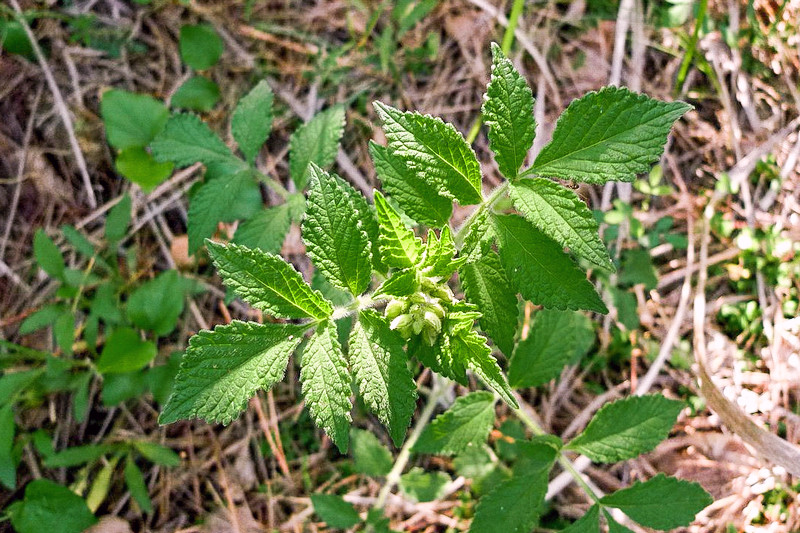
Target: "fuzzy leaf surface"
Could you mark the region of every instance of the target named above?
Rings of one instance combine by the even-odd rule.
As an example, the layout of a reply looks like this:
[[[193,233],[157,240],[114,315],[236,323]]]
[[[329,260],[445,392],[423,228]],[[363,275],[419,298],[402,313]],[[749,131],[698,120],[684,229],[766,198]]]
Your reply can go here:
[[[692,107],[684,102],[662,102],[624,88],[606,87],[596,92],[592,92],[572,102],[558,119],[551,142],[544,147],[534,162],[530,172],[538,175],[598,184],[613,180],[618,181],[633,181],[637,174],[645,172],[661,157],[669,132],[673,124]]]
[[[403,349],[404,341],[398,333],[390,328],[379,314],[371,310],[364,310],[359,315],[358,321],[351,332],[349,342],[349,359],[355,379],[364,402],[389,430],[392,439],[397,446],[401,445],[416,405],[416,386],[411,372],[408,367],[408,357]]]
[[[668,399],[661,395],[630,396],[606,405],[597,412],[583,432],[571,441],[567,447],[586,455],[596,462],[611,463],[633,458],[652,449],[668,436],[684,404],[679,401]]]
[[[559,309],[583,309],[606,313],[607,309],[583,271],[562,251],[561,247],[538,230],[522,217],[515,215],[500,215],[494,217],[494,226],[498,236],[501,262],[510,281],[524,298],[544,307]]]
[[[183,419],[201,418],[209,422],[229,423],[245,408],[249,399],[260,389],[268,389],[283,378],[289,357],[298,345],[307,326],[269,323],[263,324],[235,320],[227,325],[218,326],[212,331],[204,330],[190,338],[189,346],[181,361],[173,392],[158,420],[163,425]]]
[[[312,163],[310,170],[310,179],[305,216],[302,225],[302,235],[307,248],[307,253],[315,265],[334,286],[358,295],[368,288],[371,278],[372,265],[371,260],[371,244],[359,218],[347,190],[343,187],[341,178],[327,173]]]
[[[509,382],[515,388],[538,387],[559,376],[565,365],[572,364],[585,355],[594,342],[595,336],[591,321],[583,314],[573,311],[562,311],[550,309],[542,309],[535,314],[527,337],[516,345],[508,368]]]
[[[178,166],[186,166],[199,162],[207,165],[218,162],[237,161],[230,150],[210,128],[196,115],[188,114],[176,114],[169,119],[150,145],[154,157],[158,162],[172,161]]]
[[[209,253],[225,283],[252,306],[280,318],[308,318],[325,319],[333,313],[333,306],[317,291],[313,290],[293,267],[279,256],[233,244],[224,245],[207,241]]]
[[[256,248],[271,253],[279,253],[291,224],[289,205],[285,203],[264,209],[257,214],[240,224],[235,232],[233,242],[249,248]]]
[[[489,128],[488,136],[490,145],[501,172],[508,179],[514,179],[532,145],[535,136],[536,124],[533,114],[534,108],[534,100],[532,92],[526,81],[518,72],[496,43],[492,43],[491,49],[493,58],[491,72],[491,79],[486,92],[482,109],[482,116]]]
[[[375,108],[384,124],[383,128],[393,155],[401,159],[408,168],[415,173],[418,178],[437,188],[440,194],[456,199],[462,205],[478,204],[482,201],[482,179],[480,167],[475,153],[455,127],[438,118],[413,112],[403,112],[379,102],[375,102]]]
[[[509,194],[520,213],[546,235],[564,247],[568,247],[571,252],[586,259],[593,264],[607,271],[614,271],[608,252],[598,233],[598,225],[593,215],[584,202],[573,192],[546,178],[521,179],[509,186]]]
[[[421,249],[421,240],[415,236],[413,231],[405,225],[400,215],[386,200],[380,192],[375,191],[374,199],[379,228],[379,244],[385,264],[390,267],[405,268],[415,265]]]
[[[659,474],[644,482],[636,482],[631,486],[603,497],[599,502],[605,506],[618,508],[636,522],[646,527],[661,530],[668,530],[689,525],[695,518],[696,514],[713,502],[713,498],[697,483],[682,480]]]
[[[439,194],[438,189],[422,179],[405,165],[403,159],[394,155],[389,148],[370,141],[369,148],[378,178],[380,179],[384,190],[394,199],[407,215],[418,223],[424,224],[432,227],[443,227],[451,218],[453,203],[451,199]]]
[[[239,102],[232,116],[231,123],[231,131],[241,151],[248,162],[252,163],[271,131],[273,119],[273,93],[267,82],[263,79],[245,96]]]
[[[456,357],[465,361],[468,368],[484,382],[487,386],[493,390],[507,403],[513,408],[517,409],[518,405],[508,384],[496,360],[492,354],[491,349],[486,343],[486,339],[473,330],[464,334],[455,336],[451,340],[451,347]]]
[[[295,131],[290,138],[289,155],[289,165],[290,175],[299,190],[304,190],[310,176],[310,164],[314,163],[321,168],[327,168],[334,162],[345,127],[345,112],[343,106],[335,106],[317,114]]]
[[[484,391],[477,391],[458,398],[449,409],[435,418],[425,429],[413,448],[414,452],[447,455],[453,455],[461,453],[473,446],[479,446],[485,443],[494,422],[495,414],[494,406],[495,400],[491,393]]]
[[[300,377],[303,395],[307,406],[316,425],[322,428],[343,454],[347,452],[349,441],[350,411],[352,407],[350,400],[351,393],[350,378],[345,357],[337,337],[337,329],[333,322],[327,320],[319,324],[315,333],[303,350]]]
[[[517,295],[506,276],[498,255],[491,251],[475,260],[462,265],[459,270],[459,276],[467,301],[477,305],[482,311],[482,315],[479,321],[480,326],[489,336],[504,354],[508,356],[513,352],[514,340],[518,322]]]

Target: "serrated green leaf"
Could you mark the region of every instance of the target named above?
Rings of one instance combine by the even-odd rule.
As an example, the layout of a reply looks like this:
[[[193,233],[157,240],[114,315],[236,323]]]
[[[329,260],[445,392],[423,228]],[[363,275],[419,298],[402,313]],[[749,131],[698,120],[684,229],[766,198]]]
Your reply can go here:
[[[174,165],[171,161],[163,162],[158,162],[142,147],[132,147],[122,150],[119,154],[115,162],[115,168],[120,174],[132,182],[138,184],[144,192],[149,192],[169,177],[172,173]]]
[[[189,346],[181,361],[180,369],[176,378],[173,391],[159,418],[159,424],[167,424],[183,419],[201,418],[207,421],[228,424],[244,410],[250,398],[260,389],[269,389],[283,378],[288,359],[300,342],[307,326],[301,325],[268,323],[262,324],[234,320],[230,324],[215,327],[213,331],[204,330],[190,338]]]
[[[364,195],[358,191],[349,183],[343,179],[338,179],[339,186],[348,196],[352,202],[357,216],[361,223],[362,228],[366,233],[371,244],[371,256],[373,270],[382,273],[386,273],[388,268],[383,262],[380,252],[379,241],[379,236],[380,232],[374,206],[370,205]]]
[[[572,253],[584,258],[593,264],[607,271],[615,270],[605,246],[599,236],[597,223],[592,213],[581,199],[573,192],[546,178],[521,179],[509,186],[509,194],[520,213],[546,235],[564,247],[568,247]]]
[[[597,184],[612,180],[621,181],[633,181],[638,173],[646,172],[661,156],[673,123],[693,107],[683,102],[662,102],[623,88],[607,87],[595,92],[591,92],[571,103],[558,119],[551,142],[544,147],[534,162],[530,172],[541,176],[554,177]]]
[[[264,209],[239,225],[234,235],[233,242],[249,248],[257,248],[270,253],[279,254],[291,224],[288,204],[281,204],[276,206]]]
[[[395,445],[401,445],[416,405],[416,385],[408,365],[408,358],[403,348],[405,343],[400,334],[390,328],[379,314],[371,310],[366,310],[359,313],[359,319],[351,332],[349,342],[349,359],[355,379],[364,402],[389,430]]]
[[[556,458],[557,452],[554,448],[546,444],[528,443],[524,448],[526,458],[515,465],[511,479],[500,484],[492,491],[479,500],[469,533],[496,533],[500,524],[504,533],[528,533],[537,525],[547,489],[549,472]]]
[[[437,188],[422,180],[404,164],[402,159],[393,155],[389,148],[382,146],[370,141],[369,148],[377,175],[381,182],[385,191],[391,196],[409,217],[419,223],[434,227],[442,227],[448,223],[452,213],[453,204],[452,200],[439,194]]]
[[[231,132],[239,147],[248,162],[253,163],[257,154],[269,136],[271,131],[273,119],[273,93],[266,80],[262,80],[245,96],[239,102],[233,114],[231,121]]]
[[[459,277],[467,300],[482,310],[482,315],[479,321],[480,327],[486,332],[496,345],[507,356],[511,355],[514,345],[514,338],[518,323],[518,304],[517,295],[507,278],[499,257],[495,252],[491,251],[475,260],[462,265],[459,270]]]
[[[195,76],[186,80],[176,91],[171,98],[170,102],[172,109],[177,108],[204,112],[212,110],[220,99],[220,88],[216,83],[203,76]]]
[[[379,229],[379,243],[381,254],[386,265],[390,267],[405,268],[415,265],[421,249],[421,240],[415,236],[413,231],[404,224],[399,214],[386,200],[380,192],[375,191],[374,199]]]
[[[535,314],[527,337],[516,345],[508,369],[509,382],[513,388],[535,387],[542,385],[559,376],[565,365],[572,364],[585,355],[594,342],[595,336],[591,321],[584,315],[577,312],[542,309]]]
[[[179,47],[182,60],[190,67],[197,70],[205,70],[217,63],[224,49],[223,41],[211,25],[207,24],[200,24],[196,25],[184,25],[180,28],[179,39]]]
[[[310,164],[314,163],[321,168],[327,168],[334,162],[345,127],[345,109],[341,106],[335,106],[317,114],[305,124],[299,127],[291,136],[289,150],[289,165],[290,175],[298,190],[303,190],[308,182]]]
[[[381,284],[376,290],[372,297],[391,296],[400,297],[409,296],[414,293],[419,289],[419,274],[417,270],[412,267],[407,269],[394,272],[391,277]]]
[[[154,157],[158,162],[172,161],[178,166],[186,166],[199,162],[207,165],[220,162],[238,161],[227,146],[210,129],[199,117],[191,114],[177,114],[172,116],[150,145]]]
[[[317,426],[323,428],[342,454],[348,451],[351,402],[351,380],[346,360],[337,337],[337,331],[334,323],[327,320],[319,324],[315,333],[303,350],[300,377],[304,399],[314,421]]]
[[[564,253],[559,245],[533,227],[528,221],[517,215],[500,215],[494,217],[494,227],[498,236],[501,262],[511,283],[523,297],[538,305],[558,309],[583,309],[606,313],[607,309],[583,271]]]
[[[600,533],[599,521],[600,517],[600,507],[597,505],[593,505],[583,516],[568,527],[562,530],[561,533]]]
[[[643,526],[661,530],[668,530],[689,525],[695,518],[696,514],[713,502],[713,498],[698,484],[659,474],[644,482],[636,482],[631,486],[601,498],[600,503],[605,506],[617,508]]]
[[[509,179],[515,178],[519,169],[532,145],[535,136],[536,124],[533,114],[534,108],[534,100],[532,92],[526,81],[517,71],[496,43],[492,43],[491,48],[493,58],[490,83],[489,83],[482,108],[482,115],[485,122],[489,127],[489,143],[502,174]]]
[[[130,148],[142,148],[148,145],[163,128],[169,117],[169,111],[163,103],[147,95],[133,93],[122,90],[112,89],[103,93],[101,101],[101,112],[109,144],[121,151]]]
[[[227,285],[252,306],[280,318],[306,318],[325,319],[333,313],[333,306],[317,291],[312,290],[296,270],[279,256],[233,244],[223,245],[207,241],[207,248],[220,274]]]
[[[59,249],[52,240],[46,234],[43,229],[37,229],[34,236],[33,245],[34,256],[39,266],[49,275],[54,278],[63,279],[66,267],[64,259]]]
[[[141,369],[154,359],[157,354],[157,349],[154,343],[142,340],[139,334],[134,329],[123,327],[115,329],[108,338],[97,362],[97,371],[103,374],[124,373],[136,371]]]
[[[495,415],[494,406],[495,400],[491,393],[483,391],[478,391],[456,399],[455,403],[446,411],[435,418],[425,429],[413,448],[414,452],[448,455],[453,455],[461,453],[474,446],[479,446],[485,443],[494,423]]]
[[[439,236],[431,229],[429,229],[427,239],[420,258],[419,258],[417,268],[427,276],[432,277],[437,277],[447,281],[452,275],[467,259],[466,257],[455,258],[457,252],[449,226],[444,226],[441,230]]]
[[[610,463],[633,458],[652,449],[667,437],[684,405],[682,402],[668,399],[660,395],[630,396],[607,404],[596,413],[584,431],[569,443],[568,448],[578,451],[590,457],[593,461]]]
[[[468,382],[466,373],[467,365],[462,354],[455,354],[451,347],[451,337],[447,334],[440,334],[432,346],[422,340],[421,336],[411,337],[408,346],[408,352],[416,357],[427,367],[439,374],[466,386]],[[442,329],[446,331],[447,319]]]
[[[513,408],[519,407],[508,384],[496,360],[491,353],[491,349],[486,343],[486,339],[472,329],[468,333],[456,336],[451,339],[451,348],[456,356],[464,360],[468,368],[484,382],[488,387],[492,389],[507,403]]]
[[[384,476],[389,473],[393,465],[392,454],[371,431],[354,428],[350,434],[352,446],[351,448],[354,460],[354,467],[356,471],[370,476]]]
[[[357,296],[366,290],[370,285],[372,267],[371,256],[371,244],[359,218],[347,190],[343,187],[341,178],[324,171],[312,163],[310,167],[310,179],[305,216],[302,225],[302,234],[308,254],[314,264],[334,286],[346,290]]]
[[[478,204],[482,201],[482,179],[480,167],[474,152],[454,126],[446,123],[438,118],[413,112],[403,112],[379,102],[375,102],[374,106],[383,123],[383,127],[393,156],[400,159],[421,180],[435,187],[441,195],[456,199],[462,205]]]
[[[402,492],[413,500],[419,502],[428,502],[436,500],[442,496],[451,479],[449,475],[442,471],[427,472],[419,467],[414,467],[406,473],[401,476],[399,483],[400,488]]]
[[[91,512],[83,499],[68,488],[46,479],[38,479],[26,484],[24,499],[16,502],[6,509],[15,530],[20,533],[41,533],[42,528],[45,524],[50,533],[80,533],[94,524],[97,520]]]
[[[347,502],[337,495],[316,493],[310,496],[314,510],[330,528],[345,530],[354,526],[360,522],[360,517],[353,505]]]

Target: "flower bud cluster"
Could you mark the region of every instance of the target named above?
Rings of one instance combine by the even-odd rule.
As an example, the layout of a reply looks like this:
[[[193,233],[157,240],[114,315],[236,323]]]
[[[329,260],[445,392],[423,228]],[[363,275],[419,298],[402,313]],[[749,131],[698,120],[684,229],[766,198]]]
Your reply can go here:
[[[442,324],[447,313],[447,309],[454,300],[453,294],[447,283],[441,283],[438,278],[423,278],[419,290],[409,296],[392,298],[388,303],[385,309],[385,317],[390,320],[390,328],[397,330],[406,340],[415,335],[421,335],[423,340],[430,346],[434,345],[442,329]]]

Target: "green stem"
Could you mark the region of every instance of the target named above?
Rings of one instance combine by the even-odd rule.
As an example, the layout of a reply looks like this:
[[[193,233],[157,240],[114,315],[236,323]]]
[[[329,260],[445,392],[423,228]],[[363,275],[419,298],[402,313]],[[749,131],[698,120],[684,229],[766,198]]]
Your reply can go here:
[[[687,52],[682,62],[676,81],[675,93],[677,93],[683,85],[693,58],[698,42],[700,29],[704,23],[706,14],[708,1],[706,0],[701,0],[692,36],[689,43]]]
[[[508,187],[509,182],[505,181],[495,188],[484,200],[467,218],[462,224],[460,228],[454,232],[453,239],[458,249],[462,247],[464,239],[465,239],[469,229],[476,219],[483,211],[492,207],[500,198],[505,192]]]
[[[434,386],[426,401],[425,405],[417,420],[408,438],[403,445],[398,455],[392,468],[388,474],[385,481],[373,506],[376,509],[381,509],[385,505],[387,497],[394,486],[398,483],[403,472],[411,456],[411,450],[420,437],[425,428],[432,417],[439,400],[450,390],[450,385],[436,375],[433,375],[434,382]]]

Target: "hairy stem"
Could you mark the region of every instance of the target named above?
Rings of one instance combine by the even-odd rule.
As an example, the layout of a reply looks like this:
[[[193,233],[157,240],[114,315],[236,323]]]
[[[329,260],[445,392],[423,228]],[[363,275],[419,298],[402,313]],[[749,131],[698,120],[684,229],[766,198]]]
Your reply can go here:
[[[454,232],[453,238],[455,245],[459,250],[462,246],[465,238],[471,226],[475,220],[485,209],[489,209],[498,200],[499,200],[508,188],[508,181],[504,181],[501,185],[497,186],[471,214],[467,218],[458,230]]]

